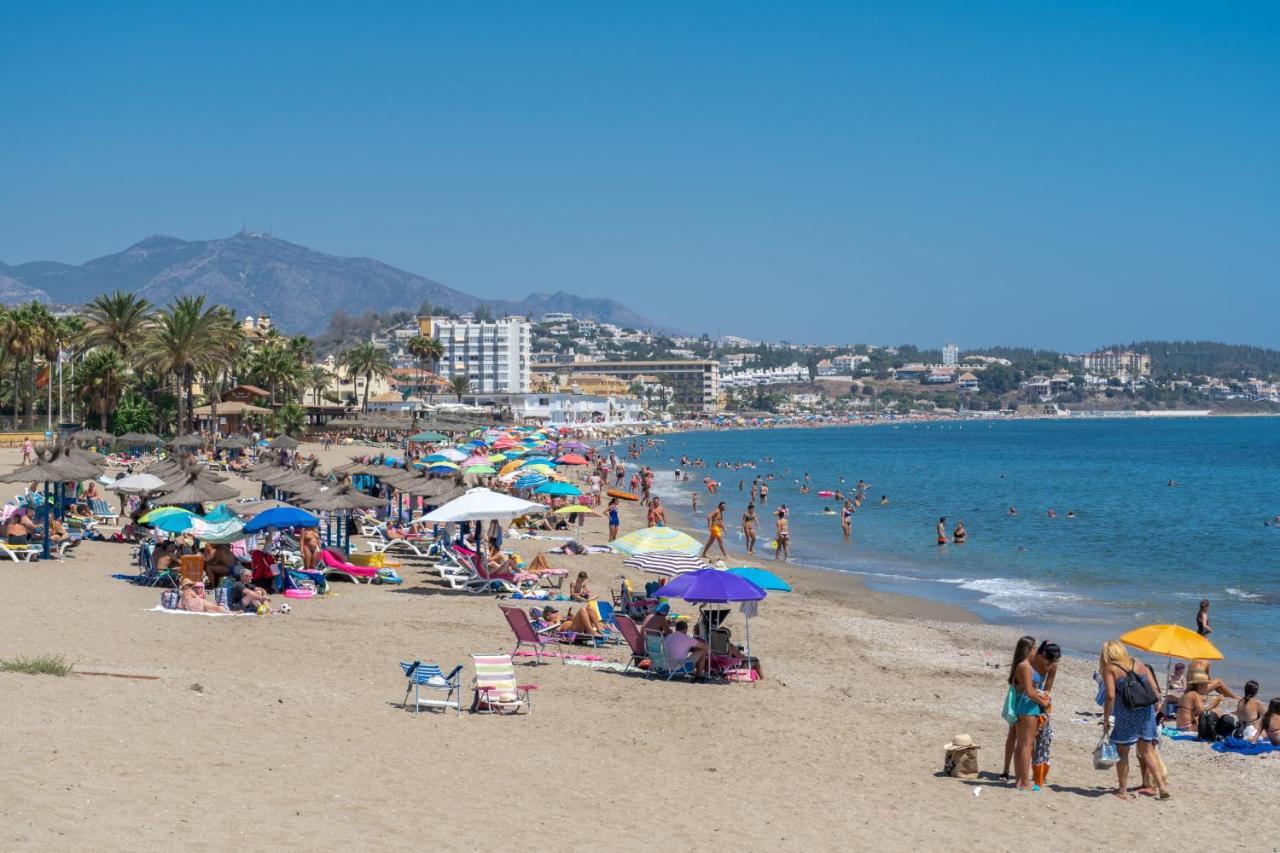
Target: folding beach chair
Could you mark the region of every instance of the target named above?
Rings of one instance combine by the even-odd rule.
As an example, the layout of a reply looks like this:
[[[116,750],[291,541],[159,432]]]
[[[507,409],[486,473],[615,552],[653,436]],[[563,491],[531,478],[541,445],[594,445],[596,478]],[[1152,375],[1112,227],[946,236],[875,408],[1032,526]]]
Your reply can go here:
[[[517,683],[511,656],[504,654],[491,655],[472,655],[475,670],[474,695],[471,710],[477,713],[492,713],[501,712],[517,713],[523,704],[532,713],[531,691],[537,689],[537,685],[521,685]]]
[[[403,704],[407,705],[410,689],[414,694],[414,714],[418,713],[420,707],[424,706],[444,710],[451,707],[460,715],[461,692],[460,675],[463,665],[458,665],[446,676],[439,665],[424,663],[416,660],[411,663],[401,661],[400,666],[408,679],[408,683]],[[444,692],[445,698],[422,698],[419,693],[424,689]]]
[[[553,639],[539,634],[534,628],[528,617],[526,611],[518,607],[506,605],[499,605],[508,623],[512,629],[517,642],[511,653],[513,656],[522,646],[528,646],[533,649],[535,657],[535,663],[539,664],[543,663],[542,654],[546,647],[552,643]],[[560,662],[564,663],[563,656]]]
[[[94,498],[90,500],[90,510],[96,518],[108,525],[115,525],[119,517],[117,513],[113,511],[108,503],[103,498]]]
[[[650,661],[649,674],[664,676],[668,680],[678,675],[691,675],[694,671],[694,664],[690,661],[686,661],[673,668],[672,664],[667,658],[663,641],[663,636],[657,632],[645,632],[645,649]]]
[[[26,545],[12,545],[4,543],[0,543],[0,553],[15,562],[31,562],[37,559],[40,555],[42,550],[41,546],[32,544]]]
[[[182,580],[190,580],[194,583],[204,583],[205,578],[204,559],[203,555],[185,555],[180,557],[179,570],[179,575]]]
[[[639,669],[642,662],[649,659],[644,638],[641,634],[639,626],[628,616],[617,613],[614,617],[614,623],[630,649],[630,658],[623,670],[624,674],[633,664]]]

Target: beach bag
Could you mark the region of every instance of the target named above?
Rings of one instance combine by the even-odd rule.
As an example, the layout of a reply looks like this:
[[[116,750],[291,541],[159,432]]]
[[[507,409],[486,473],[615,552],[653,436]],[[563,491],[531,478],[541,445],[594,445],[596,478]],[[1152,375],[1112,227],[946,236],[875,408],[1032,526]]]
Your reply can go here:
[[[943,769],[944,775],[954,778],[976,778],[979,774],[976,746],[963,748],[944,751],[944,765]]]
[[[1219,719],[1219,715],[1212,711],[1205,711],[1200,714],[1197,723],[1197,739],[1201,741],[1214,742],[1217,738],[1217,730]]]
[[[1129,670],[1116,688],[1117,695],[1125,706],[1130,709],[1141,709],[1155,705],[1159,698],[1147,679],[1138,676],[1133,670]]]
[[[1017,701],[1017,692],[1015,686],[1011,684],[1008,687],[1002,711],[1002,717],[1007,724],[1011,726],[1015,725],[1017,721],[1016,705]]]
[[[180,601],[180,595],[178,591],[174,590],[166,590],[161,593],[160,603],[162,608],[170,610],[177,609]]]
[[[1215,738],[1221,740],[1234,736],[1238,725],[1237,717],[1231,714],[1227,714],[1219,717],[1215,725]]]
[[[1106,770],[1115,766],[1119,761],[1119,755],[1117,749],[1110,741],[1108,735],[1104,733],[1093,753],[1093,762],[1095,769]]]

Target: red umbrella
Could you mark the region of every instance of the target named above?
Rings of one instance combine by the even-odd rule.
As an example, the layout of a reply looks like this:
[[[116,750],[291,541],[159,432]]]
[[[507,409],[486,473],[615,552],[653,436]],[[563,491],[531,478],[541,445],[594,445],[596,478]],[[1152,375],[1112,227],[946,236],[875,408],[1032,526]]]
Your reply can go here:
[[[556,460],[557,464],[572,465],[586,465],[587,461],[583,456],[576,454],[567,454],[557,458]]]

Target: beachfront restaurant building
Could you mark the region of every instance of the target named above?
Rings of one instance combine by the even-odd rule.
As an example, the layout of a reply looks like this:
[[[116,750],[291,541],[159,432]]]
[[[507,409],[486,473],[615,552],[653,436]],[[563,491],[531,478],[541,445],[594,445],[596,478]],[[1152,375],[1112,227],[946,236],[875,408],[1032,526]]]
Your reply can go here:
[[[611,425],[641,422],[643,405],[639,398],[631,396],[609,396],[553,392],[521,394],[463,394],[461,401],[463,405],[509,412],[512,420],[531,425],[554,426],[593,424]]]
[[[707,414],[721,409],[719,363],[714,360],[685,360],[631,361],[600,361],[565,363],[548,365],[533,365],[533,374],[547,377],[556,376],[563,377],[570,385],[575,374],[588,374],[616,377],[628,382],[640,376],[656,377],[663,385],[671,389],[673,401],[678,405]]]

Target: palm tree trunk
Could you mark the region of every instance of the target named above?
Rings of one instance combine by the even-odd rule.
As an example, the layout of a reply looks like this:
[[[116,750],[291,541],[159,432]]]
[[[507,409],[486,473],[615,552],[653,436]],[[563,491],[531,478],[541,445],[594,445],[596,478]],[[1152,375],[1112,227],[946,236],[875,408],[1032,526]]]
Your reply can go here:
[[[362,407],[362,413],[367,414],[367,410],[372,373],[365,374],[366,384],[364,391]]]
[[[13,383],[12,392],[13,414],[13,424],[15,432],[19,431],[19,424],[21,400],[20,390],[20,374],[21,358],[15,358]]]

